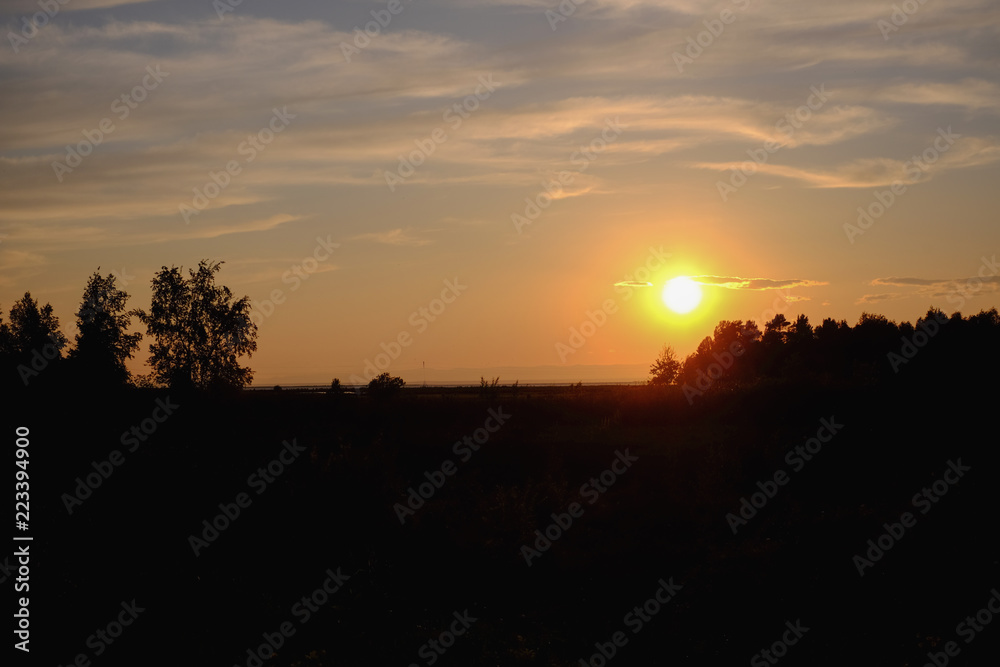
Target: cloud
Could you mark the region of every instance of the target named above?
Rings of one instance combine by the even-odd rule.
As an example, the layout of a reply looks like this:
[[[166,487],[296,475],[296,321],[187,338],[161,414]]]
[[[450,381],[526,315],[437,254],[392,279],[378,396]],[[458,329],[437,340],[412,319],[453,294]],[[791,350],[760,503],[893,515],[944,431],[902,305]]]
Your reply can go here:
[[[69,12],[111,8],[125,5],[142,4],[155,1],[156,0],[62,0],[59,4],[59,11]],[[5,9],[4,13],[13,14],[25,14],[30,15],[38,11],[40,6],[37,0],[12,0]]]
[[[352,41],[356,15],[323,12],[315,21],[262,18],[267,11],[247,4],[221,22],[207,3],[147,3],[131,8],[78,14],[48,23],[20,53],[0,48],[1,79],[18,94],[0,100],[0,177],[5,184],[0,223],[30,251],[55,264],[51,248],[94,252],[97,248],[244,234],[238,241],[272,240],[250,234],[286,224],[274,212],[322,216],[343,195],[346,210],[368,210],[372,218],[344,233],[383,246],[419,247],[431,243],[433,222],[409,220],[417,228],[370,232],[400,224],[400,217],[379,220],[379,212],[357,206],[359,197],[422,198],[431,186],[447,185],[448,215],[500,222],[562,171],[573,175],[572,183],[550,194],[569,210],[599,195],[645,192],[697,201],[697,188],[713,176],[686,167],[723,171],[744,165],[747,151],[774,140],[784,147],[758,170],[799,188],[861,188],[908,182],[907,161],[931,144],[937,124],[951,122],[964,135],[918,181],[946,171],[1000,162],[1000,143],[988,123],[1000,104],[1000,87],[993,76],[1000,8],[993,0],[960,0],[939,7],[930,2],[887,41],[874,24],[892,9],[863,0],[846,0],[830,6],[787,0],[750,4],[683,73],[671,58],[731,1],[707,5],[696,0],[588,0],[553,34],[544,16],[559,0],[441,0],[431,3],[419,29],[387,28],[348,64],[338,45]],[[266,124],[273,107],[286,105],[298,118],[185,227],[177,209],[238,154],[238,145]],[[447,137],[393,196],[381,177],[438,127]],[[105,118],[113,119],[115,130],[63,181],[57,181],[51,165]],[[171,75],[124,119],[110,105],[141,82],[148,66],[158,64]],[[492,74],[500,87],[456,128],[442,117],[445,110],[475,91],[478,78]],[[830,99],[792,134],[782,133],[777,123],[808,100],[811,88],[825,84]],[[706,276],[703,283],[733,289],[770,290],[826,283]],[[618,118],[624,130],[588,162],[578,152],[599,138],[608,118]],[[126,4],[121,0],[71,0],[64,11]],[[37,11],[36,0],[18,0],[18,6]],[[508,39],[512,30],[524,38],[515,44]]]
[[[397,228],[389,231],[368,233],[354,236],[352,240],[365,240],[388,245],[417,247],[431,244],[430,240],[418,238],[408,229]]]
[[[3,270],[0,274],[0,286],[8,287],[22,285],[27,278],[43,273],[51,268],[51,263],[44,255],[26,250],[12,249],[0,249],[0,266],[3,266]]]
[[[614,284],[614,286],[639,287],[648,287],[653,286],[653,283],[649,282],[633,281],[621,281]]]
[[[692,276],[691,279],[701,284],[733,289],[741,289],[758,291],[780,289],[789,289],[799,287],[809,287],[827,285],[827,282],[797,279],[785,280],[712,276]],[[791,297],[791,299],[804,300],[804,297]]]
[[[871,285],[876,286],[929,286],[937,284],[942,284],[955,281],[936,279],[904,278],[906,277],[889,277],[885,278],[877,278],[871,281]]]
[[[289,255],[284,257],[246,258],[226,261],[230,279],[242,285],[251,285],[268,282],[275,283],[291,273],[293,267],[298,267],[302,265],[303,258]],[[328,261],[318,263],[315,269],[309,272],[310,276],[341,270],[341,267]]]
[[[35,225],[27,224],[11,225],[11,238],[18,243],[40,249],[58,249],[88,247],[103,248],[147,245],[175,241],[215,239],[224,236],[268,231],[303,218],[297,215],[278,214],[267,217],[238,221],[225,221],[210,222],[193,219],[190,226],[185,226],[179,216],[169,225],[146,226],[141,230],[129,229],[130,225],[112,224],[97,225],[59,224]]]
[[[827,86],[833,100],[788,137],[775,124],[809,97],[811,82],[786,86],[770,100],[736,86],[649,85],[690,28],[701,28],[702,9],[692,0],[671,0],[657,3],[684,18],[683,30],[641,29],[626,53],[614,39],[603,38],[582,53],[572,40],[543,40],[524,50],[420,30],[387,30],[349,64],[336,46],[353,38],[345,27],[317,20],[291,22],[257,17],[248,11],[223,22],[110,21],[83,25],[53,23],[35,37],[25,54],[0,53],[0,65],[15,70],[23,96],[0,113],[0,172],[9,194],[0,222],[100,226],[104,221],[161,218],[167,225],[209,175],[239,156],[237,146],[266,123],[273,105],[286,105],[298,118],[197,217],[234,216],[244,208],[285,198],[288,186],[385,187],[383,170],[395,170],[400,156],[441,127],[448,137],[402,187],[437,185],[534,188],[560,171],[570,171],[574,181],[551,194],[553,199],[623,192],[637,184],[608,174],[614,168],[665,160],[670,155],[730,144],[733,158],[772,139],[791,147],[834,146],[893,127],[899,119],[867,103],[835,104],[858,93],[846,84]],[[761,169],[815,187],[857,187],[886,183],[900,176],[903,162],[873,158],[835,168],[765,164]],[[116,127],[80,166],[57,183],[51,165],[105,117]],[[500,88],[456,129],[444,120],[442,111],[474,90],[480,77],[493,73]],[[112,102],[138,84],[151,63],[171,74],[124,120],[111,111]],[[608,118],[620,118],[624,131],[591,161],[581,160],[579,150],[599,138]],[[971,144],[966,163],[1000,160],[1000,149]],[[737,22],[712,49],[757,38]],[[645,12],[646,2],[595,3],[595,16],[624,7]],[[854,20],[879,14],[860,3],[851,3]],[[808,10],[817,30],[831,11]],[[700,168],[727,169],[738,163],[700,162]],[[609,84],[583,84],[583,71]],[[549,3],[529,2],[541,12]]]
[[[872,285],[903,286],[915,286],[923,288],[930,287],[938,288],[947,285],[953,285],[959,283],[982,283],[987,284],[1000,285],[1000,276],[996,275],[982,275],[965,278],[945,279],[897,278],[893,277],[876,279],[871,282]]]
[[[899,183],[906,185],[929,180],[933,175],[949,171],[980,166],[1000,161],[1000,143],[993,137],[960,136],[946,152],[934,152],[934,162],[925,162],[921,156],[927,150],[935,149],[933,141],[941,137],[931,137],[927,144],[918,150],[914,150],[911,157],[904,159],[897,159],[882,157],[870,157],[855,159],[832,168],[816,167],[797,167],[771,163],[757,164],[755,168],[759,172],[800,181],[809,187],[820,188],[863,188],[883,186]],[[697,163],[695,167],[724,171],[741,169],[747,162]]]
[[[892,286],[917,288],[909,294],[899,297],[916,295],[925,297],[942,298],[959,296],[968,297],[981,292],[989,293],[1000,292],[1000,276],[995,273],[989,273],[990,265],[984,256],[982,265],[977,276],[951,279],[929,279],[906,277],[895,277],[877,278],[871,281],[872,286]]]
[[[895,299],[904,298],[907,296],[899,293],[884,293],[880,294],[870,294],[864,295],[855,302],[857,304],[873,304]]]
[[[996,83],[974,78],[967,78],[959,82],[912,82],[890,86],[879,92],[878,97],[886,101],[909,104],[930,105],[963,106],[975,110],[983,109],[996,112],[1000,106],[1000,87]]]

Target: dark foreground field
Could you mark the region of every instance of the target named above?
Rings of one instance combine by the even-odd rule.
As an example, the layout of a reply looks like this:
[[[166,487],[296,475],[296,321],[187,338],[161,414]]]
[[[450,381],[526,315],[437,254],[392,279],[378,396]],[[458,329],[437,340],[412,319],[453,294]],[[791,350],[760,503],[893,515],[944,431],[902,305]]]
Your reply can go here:
[[[718,664],[923,665],[934,655],[939,664],[992,665],[1000,645],[1000,619],[990,626],[982,612],[1000,582],[997,530],[997,378],[966,367],[920,381],[903,374],[887,384],[837,388],[780,382],[712,392],[688,403],[677,388],[599,387],[425,393],[410,389],[394,399],[281,391],[212,398],[155,393],[34,395],[7,407],[5,431],[12,452],[15,425],[31,428],[32,477],[31,648],[36,664],[69,665],[81,654],[93,665],[581,665],[714,665]],[[67,495],[117,449],[124,461],[68,514]],[[166,397],[179,406],[131,453],[121,434],[148,418]],[[401,524],[395,505],[444,466],[441,488]],[[492,410],[509,416],[478,450],[452,445],[487,425]],[[759,490],[759,509],[733,532],[726,517]],[[546,544],[535,534],[572,509],[576,515]],[[793,452],[817,434],[828,441],[809,461]],[[249,501],[234,520],[215,518],[241,494]],[[882,547],[860,577],[857,561],[881,538]],[[522,545],[540,547],[528,566]],[[258,476],[284,450],[285,462]],[[206,539],[195,556],[190,535]],[[303,447],[295,459],[283,441]],[[214,518],[222,531],[205,533]]]

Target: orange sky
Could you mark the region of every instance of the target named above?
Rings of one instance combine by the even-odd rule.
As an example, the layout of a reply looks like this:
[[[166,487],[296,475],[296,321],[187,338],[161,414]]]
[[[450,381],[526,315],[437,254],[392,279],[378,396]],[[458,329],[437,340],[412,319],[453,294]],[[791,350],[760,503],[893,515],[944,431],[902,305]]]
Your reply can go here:
[[[258,302],[257,384],[346,380],[401,338],[409,341],[387,369],[412,379],[412,369],[591,364],[649,365],[665,342],[687,355],[720,319],[762,319],[770,310],[855,321],[864,309],[911,322],[931,305],[970,314],[997,304],[997,215],[1000,7],[991,2],[925,3],[910,16],[892,16],[892,5],[848,0],[827,7],[805,2],[586,1],[567,17],[545,0],[403,2],[392,15],[386,2],[244,3],[220,17],[208,2],[73,1],[30,37],[7,38],[0,59],[5,94],[0,104],[0,307],[5,313],[25,290],[54,307],[68,334],[87,278],[97,268],[116,271],[136,307],[149,307],[149,281],[161,265],[195,266],[200,258],[226,261],[219,280]],[[659,298],[663,283],[676,275],[707,276],[702,305],[686,317],[669,313]],[[611,301],[610,313],[571,354],[558,346]],[[35,3],[5,3],[4,33],[19,34]],[[365,40],[354,29],[379,18],[384,22]],[[647,279],[654,286],[616,289],[615,282]],[[440,301],[447,280],[462,286]]]

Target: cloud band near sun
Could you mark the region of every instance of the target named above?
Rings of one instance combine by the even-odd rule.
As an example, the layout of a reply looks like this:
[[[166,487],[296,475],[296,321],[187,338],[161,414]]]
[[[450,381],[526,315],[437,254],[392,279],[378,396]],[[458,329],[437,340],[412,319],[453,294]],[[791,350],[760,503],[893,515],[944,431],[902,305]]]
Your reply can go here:
[[[639,281],[620,281],[616,283],[615,282],[615,286],[638,287],[652,287],[653,283],[649,282]]]
[[[801,279],[780,280],[756,278],[749,278],[714,276],[691,276],[691,280],[703,285],[722,287],[727,289],[760,291],[766,290],[789,289],[799,287],[809,287],[827,285],[827,282]]]

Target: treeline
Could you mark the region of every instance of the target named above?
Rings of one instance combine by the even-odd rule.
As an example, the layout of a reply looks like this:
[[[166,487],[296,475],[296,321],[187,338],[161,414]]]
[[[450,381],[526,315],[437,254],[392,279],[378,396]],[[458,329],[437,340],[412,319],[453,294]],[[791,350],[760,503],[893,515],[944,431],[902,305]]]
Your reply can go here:
[[[949,316],[939,309],[931,308],[913,324],[906,321],[899,324],[881,315],[863,313],[853,328],[844,320],[826,319],[815,328],[804,314],[790,322],[780,313],[765,324],[763,333],[754,321],[720,321],[712,335],[705,338],[694,352],[681,362],[670,347],[665,347],[651,368],[651,384],[681,384],[689,400],[714,386],[749,382],[768,378],[807,379],[822,383],[869,384],[906,372],[926,374],[946,373],[950,370],[995,369],[1000,365],[1000,315],[995,307],[965,318],[958,311]]]
[[[184,277],[179,267],[163,267],[152,279],[153,294],[150,311],[126,309],[130,296],[118,286],[115,274],[101,275],[98,269],[87,281],[75,319],[77,332],[72,343],[64,334],[50,304],[41,305],[27,292],[11,308],[6,322],[0,313],[0,385],[5,389],[70,386],[104,389],[134,386],[165,387],[180,390],[224,390],[244,387],[252,381],[253,371],[240,365],[239,359],[256,351],[257,325],[251,321],[249,297],[235,299],[229,287],[214,284],[222,262],[202,261]],[[134,318],[146,327],[146,335],[150,340],[149,374],[133,376],[126,365],[139,349],[144,333],[129,331]]]

